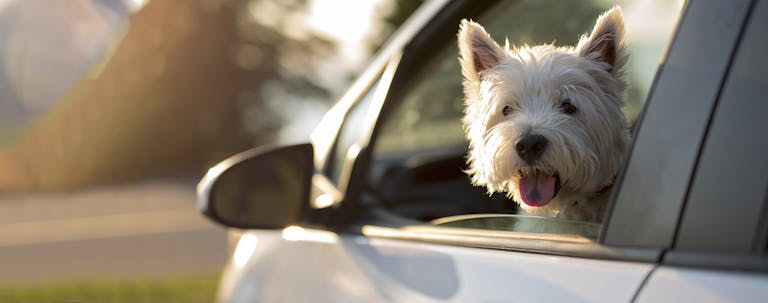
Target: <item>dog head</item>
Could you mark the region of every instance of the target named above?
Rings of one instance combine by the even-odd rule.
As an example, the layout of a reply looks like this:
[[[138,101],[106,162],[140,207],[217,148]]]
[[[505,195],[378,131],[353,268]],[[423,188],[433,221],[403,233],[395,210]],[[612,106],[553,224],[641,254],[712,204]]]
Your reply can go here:
[[[465,114],[463,121],[469,143],[468,168],[473,184],[486,187],[491,192],[505,192],[525,209],[532,212],[556,211],[561,205],[549,202],[567,203],[561,198],[569,196],[589,197],[612,182],[621,164],[628,140],[627,123],[622,111],[625,86],[624,71],[627,55],[624,43],[624,26],[620,8],[616,7],[600,15],[592,32],[583,36],[576,47],[559,47],[548,45],[514,47],[498,45],[480,24],[463,19],[458,35],[459,55],[464,80]]]

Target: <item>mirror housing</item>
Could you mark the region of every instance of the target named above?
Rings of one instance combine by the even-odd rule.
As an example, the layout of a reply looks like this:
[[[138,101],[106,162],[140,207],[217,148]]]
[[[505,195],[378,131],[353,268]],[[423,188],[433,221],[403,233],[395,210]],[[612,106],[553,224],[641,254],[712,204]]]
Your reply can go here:
[[[202,213],[210,219],[226,226],[245,229],[280,229],[298,222],[302,213],[308,206],[312,175],[314,171],[313,158],[313,146],[308,143],[274,148],[255,148],[235,155],[210,168],[198,185],[197,190],[198,205]]]

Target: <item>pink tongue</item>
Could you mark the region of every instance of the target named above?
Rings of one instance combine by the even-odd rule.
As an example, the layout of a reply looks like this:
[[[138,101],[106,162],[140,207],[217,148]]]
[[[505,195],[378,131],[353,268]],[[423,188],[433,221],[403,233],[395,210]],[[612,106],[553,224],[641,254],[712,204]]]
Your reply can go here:
[[[524,203],[530,206],[544,206],[550,202],[554,198],[556,178],[552,176],[547,176],[537,172],[530,175],[522,177],[518,182],[518,186]]]

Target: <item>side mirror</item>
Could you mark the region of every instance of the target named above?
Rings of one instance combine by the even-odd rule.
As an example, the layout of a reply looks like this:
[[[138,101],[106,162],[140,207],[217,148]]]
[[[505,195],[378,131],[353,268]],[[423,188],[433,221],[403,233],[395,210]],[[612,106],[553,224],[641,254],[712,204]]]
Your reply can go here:
[[[311,144],[296,145],[276,148],[255,148],[230,157],[210,169],[197,186],[198,205],[204,215],[214,221],[230,227],[249,229],[276,229],[286,227],[296,222],[308,204],[312,177],[314,169],[313,162],[313,148]]]

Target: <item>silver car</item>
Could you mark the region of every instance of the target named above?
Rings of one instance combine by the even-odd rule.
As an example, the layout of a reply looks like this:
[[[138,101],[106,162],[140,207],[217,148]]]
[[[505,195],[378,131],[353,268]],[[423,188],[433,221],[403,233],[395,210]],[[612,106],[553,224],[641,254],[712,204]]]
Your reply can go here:
[[[768,86],[768,0],[699,1],[620,1],[626,18],[631,57],[626,112],[633,125],[633,146],[611,193],[611,202],[603,224],[518,215],[515,202],[472,186],[463,172],[467,147],[461,124],[463,104],[455,38],[460,18],[479,20],[495,37],[507,36],[511,44],[540,43],[572,44],[579,34],[588,30],[600,12],[616,4],[609,1],[437,1],[426,2],[403,26],[315,130],[311,143],[246,151],[211,168],[198,187],[200,208],[207,217],[232,229],[236,241],[220,285],[220,302],[765,302],[768,298],[768,179],[768,99],[762,95]]]

